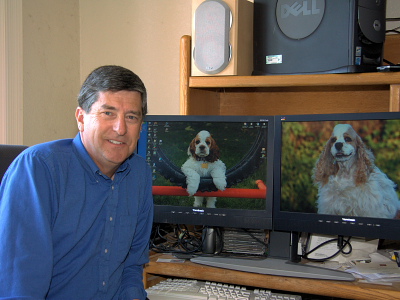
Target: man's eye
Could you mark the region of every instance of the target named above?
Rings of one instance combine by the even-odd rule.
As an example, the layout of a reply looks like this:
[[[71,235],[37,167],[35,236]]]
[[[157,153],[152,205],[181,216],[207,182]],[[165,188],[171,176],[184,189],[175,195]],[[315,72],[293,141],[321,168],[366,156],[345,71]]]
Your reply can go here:
[[[109,112],[107,111],[103,113],[107,116],[111,116],[112,114],[112,112]]]

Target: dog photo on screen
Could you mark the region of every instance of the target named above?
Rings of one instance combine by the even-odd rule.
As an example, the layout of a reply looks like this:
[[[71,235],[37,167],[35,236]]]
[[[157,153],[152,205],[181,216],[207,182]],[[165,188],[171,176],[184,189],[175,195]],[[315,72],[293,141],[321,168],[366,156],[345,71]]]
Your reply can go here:
[[[396,185],[375,163],[375,158],[372,152],[350,124],[337,124],[333,129],[333,131],[317,161],[312,176],[314,182],[318,189],[317,204],[318,213],[323,214],[354,216],[386,218],[395,218],[400,210],[400,204],[398,196],[396,192]]]
[[[188,158],[181,168],[186,177],[187,189],[189,196],[193,196],[197,191],[199,187],[201,177],[206,177],[211,176],[216,187],[221,191],[225,190],[227,184],[226,179],[226,166],[220,159],[220,150],[215,140],[208,131],[202,130],[194,138],[189,145],[187,153],[189,157]],[[210,197],[194,196],[194,207],[201,207],[205,199],[208,207],[215,208],[217,197]]]
[[[282,211],[343,216],[374,217],[385,219],[399,218],[400,176],[400,137],[399,133],[400,119],[386,119],[332,120],[286,121],[282,123],[282,134],[281,163],[283,172],[281,174],[281,198],[280,207]]]
[[[247,192],[260,191],[259,181],[265,182],[267,175],[267,162],[266,133],[268,128],[263,124],[247,122],[176,121],[165,123],[160,122],[151,129],[150,142],[147,157],[152,163],[153,171],[153,186],[162,187],[178,187],[185,190],[183,195],[154,195],[154,201],[155,205],[163,205],[206,208],[260,210],[265,208],[265,196],[257,197],[248,197]],[[221,195],[217,198],[211,193],[215,192]],[[231,193],[218,193],[227,191],[228,187]],[[237,189],[233,196],[232,189]]]

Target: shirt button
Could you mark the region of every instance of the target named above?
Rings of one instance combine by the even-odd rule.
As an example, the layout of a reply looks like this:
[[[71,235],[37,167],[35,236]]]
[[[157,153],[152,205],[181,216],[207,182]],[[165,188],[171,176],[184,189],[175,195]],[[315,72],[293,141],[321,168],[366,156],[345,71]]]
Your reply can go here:
[[[107,253],[108,253],[108,249],[105,249],[104,252]]]
[[[114,220],[113,219],[111,216],[109,219],[110,222]]]
[[[112,186],[112,190],[114,190],[114,186]]]
[[[103,280],[102,285],[105,286],[106,284],[105,280],[104,282]]]

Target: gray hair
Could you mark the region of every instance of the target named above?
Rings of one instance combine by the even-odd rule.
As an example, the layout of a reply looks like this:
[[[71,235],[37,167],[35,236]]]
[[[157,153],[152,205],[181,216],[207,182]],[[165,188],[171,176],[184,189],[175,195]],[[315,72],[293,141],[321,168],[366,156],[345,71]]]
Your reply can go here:
[[[86,113],[90,112],[92,106],[98,99],[99,93],[109,91],[113,92],[124,91],[136,91],[141,94],[142,102],[142,114],[144,117],[147,113],[147,91],[141,79],[134,73],[128,69],[120,66],[109,65],[107,66],[103,66],[96,69],[90,73],[82,85],[78,98],[78,104]]]

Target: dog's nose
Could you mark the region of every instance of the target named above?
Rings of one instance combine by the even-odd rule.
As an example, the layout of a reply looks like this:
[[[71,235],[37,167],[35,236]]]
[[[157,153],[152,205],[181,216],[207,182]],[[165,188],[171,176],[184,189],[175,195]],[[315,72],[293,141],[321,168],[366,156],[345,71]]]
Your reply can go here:
[[[204,144],[203,146],[202,144],[199,148],[200,150],[204,150],[205,148]]]
[[[341,142],[337,142],[336,144],[335,142],[335,147],[337,150],[341,150],[343,147],[343,143]]]

